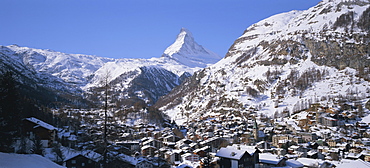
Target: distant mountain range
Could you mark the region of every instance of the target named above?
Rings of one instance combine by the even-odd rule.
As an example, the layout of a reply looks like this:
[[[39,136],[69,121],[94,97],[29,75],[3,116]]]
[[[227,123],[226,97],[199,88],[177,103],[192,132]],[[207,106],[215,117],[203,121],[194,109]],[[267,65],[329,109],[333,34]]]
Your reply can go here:
[[[12,71],[18,75],[18,80],[25,83],[46,88],[52,92],[56,92],[60,95],[70,95],[77,96],[86,95],[80,99],[94,99],[93,89],[99,88],[103,77],[108,74],[112,92],[112,99],[116,99],[128,103],[134,101],[143,101],[146,105],[154,104],[160,96],[167,94],[173,88],[181,83],[186,78],[190,76],[196,71],[216,62],[222,58],[218,55],[206,49],[195,42],[191,32],[184,28],[182,28],[177,38],[173,44],[166,49],[162,57],[147,59],[119,59],[105,58],[91,55],[73,54],[68,54],[50,50],[34,49],[15,45],[7,46],[0,46],[1,61],[0,66],[3,67],[0,72]]]

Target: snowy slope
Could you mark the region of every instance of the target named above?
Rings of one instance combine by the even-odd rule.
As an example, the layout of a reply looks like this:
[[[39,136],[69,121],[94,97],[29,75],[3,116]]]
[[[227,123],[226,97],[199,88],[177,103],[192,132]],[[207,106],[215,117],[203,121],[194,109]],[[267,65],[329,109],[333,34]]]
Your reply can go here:
[[[213,65],[193,75],[191,79],[173,90],[169,95],[160,99],[156,105],[171,117],[180,123],[184,122],[187,112],[193,118],[197,118],[210,112],[239,111],[253,111],[270,115],[287,109],[292,112],[296,111],[297,104],[309,104],[317,102],[328,105],[336,103],[340,100],[351,100],[363,103],[368,101],[370,93],[369,58],[369,28],[368,24],[370,9],[370,2],[363,0],[324,0],[317,5],[305,11],[293,11],[272,16],[249,27],[244,33],[230,48],[225,58]]]
[[[23,154],[5,153],[0,153],[0,167],[7,168],[25,168],[23,167],[32,168],[61,168],[64,166],[61,166],[39,155],[33,154]]]
[[[22,59],[22,62],[30,68],[38,72],[44,72],[50,74],[63,80],[68,83],[83,85],[88,82],[88,77],[107,62],[113,61],[113,59],[99,57],[87,55],[75,54],[68,54],[49,50],[35,49],[30,48],[26,47],[20,47],[15,45],[11,45],[6,47],[13,51],[19,58],[17,59]]]
[[[190,67],[200,67],[204,68],[206,66],[210,64],[214,64],[222,58],[220,56],[207,49],[196,43],[192,34],[188,29],[182,28],[174,43],[167,48],[164,52],[162,56],[162,57],[166,57],[175,60],[180,63],[186,65]]]

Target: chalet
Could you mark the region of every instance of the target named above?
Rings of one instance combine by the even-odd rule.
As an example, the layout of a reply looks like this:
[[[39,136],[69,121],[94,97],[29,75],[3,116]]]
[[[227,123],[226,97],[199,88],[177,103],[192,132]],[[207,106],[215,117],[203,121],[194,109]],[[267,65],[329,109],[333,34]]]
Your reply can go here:
[[[296,154],[300,153],[305,152],[305,149],[301,146],[293,145],[288,148],[288,153],[291,154]]]
[[[361,154],[363,153],[358,154],[354,153],[348,153],[348,155],[344,158],[352,160],[362,159],[360,160],[365,160],[365,155]]]
[[[317,140],[317,136],[316,133],[311,133],[303,132],[299,132],[301,133],[296,134],[301,137],[303,142],[309,142],[313,140]]]
[[[354,142],[353,140],[352,146],[355,147],[361,147],[365,146],[366,142],[364,141],[359,140],[355,140]]]
[[[180,138],[178,136],[171,134],[170,135],[163,137],[163,142],[176,142],[180,140]]]
[[[319,123],[325,126],[332,127],[337,126],[338,124],[338,120],[334,118],[330,115],[326,113],[321,115],[320,114]]]
[[[241,167],[248,168],[254,168],[255,166],[259,161],[259,155],[260,151],[256,148],[251,147],[242,145],[235,145],[231,146],[228,146],[224,148],[221,148],[216,154],[216,156],[220,158],[219,164],[221,168],[237,168]]]
[[[179,149],[181,149],[185,147],[190,147],[190,144],[194,142],[193,141],[188,139],[183,139],[176,142],[176,147]]]
[[[181,155],[180,155],[182,151],[178,150],[171,150],[173,151],[169,151],[165,152],[165,158],[167,161],[169,163],[173,165],[176,165],[176,163],[180,163],[181,161]]]
[[[365,152],[363,153],[364,157],[364,161],[369,162],[370,160],[370,153]]]
[[[132,151],[139,151],[140,149],[140,142],[138,141],[119,141],[121,142],[116,142],[116,145],[122,146],[127,148],[131,150]]]
[[[293,121],[287,121],[287,128],[291,131],[295,133],[300,132],[302,132],[302,129]]]
[[[278,147],[282,147],[287,144],[287,143],[291,145],[293,144],[297,144],[302,143],[302,138],[298,136],[294,136],[289,134],[287,135],[274,135],[272,138],[273,142],[272,140],[274,146]]]
[[[196,154],[190,153],[186,153],[182,155],[181,156],[183,161],[195,162],[199,162],[200,160],[200,156]]]
[[[201,157],[205,157],[210,149],[208,148],[210,147],[206,146],[205,147],[194,150],[193,153],[199,155]]]
[[[43,147],[51,147],[55,140],[56,136],[57,129],[53,126],[45,122],[34,117],[29,117],[31,118],[27,118],[23,119],[23,130],[30,136],[36,136],[41,139],[41,141],[43,145]]]
[[[159,149],[160,148],[163,146],[162,142],[154,139],[150,139],[142,143],[144,147],[145,146],[153,146]]]
[[[366,128],[368,127],[368,124],[363,122],[357,122],[356,125],[356,127],[365,129]]]
[[[99,162],[102,158],[102,156],[100,154],[90,151],[87,152],[79,153],[71,156],[65,159],[63,165],[67,167],[68,168],[83,168],[87,167],[92,168],[99,168],[100,166]]]
[[[212,152],[216,152],[216,148],[217,150],[226,140],[223,138],[217,137],[214,137],[210,138],[204,141],[200,142],[200,144],[202,147],[209,146]]]
[[[144,146],[141,148],[141,152],[143,156],[152,156],[152,158],[155,154],[155,150],[156,152],[157,148],[153,146]]]
[[[340,139],[342,143],[349,143],[353,141],[353,139],[349,137],[341,137]]]
[[[365,138],[370,138],[370,131],[368,128],[366,131],[362,133],[362,136]]]
[[[319,153],[317,151],[313,150],[309,151],[307,153],[307,158],[310,158],[315,159],[319,158]]]
[[[334,114],[338,114],[340,111],[340,109],[336,108],[328,108],[327,110],[326,108],[326,113]]]
[[[287,166],[286,163],[287,160],[289,160],[285,157],[280,157],[277,155],[268,154],[262,153],[264,154],[260,154],[259,158],[259,162],[258,163],[259,167],[283,167]]]
[[[338,145],[336,144],[340,142],[340,140],[338,139],[331,138],[329,139],[324,140],[326,141],[326,142],[329,146],[330,147],[335,147]]]

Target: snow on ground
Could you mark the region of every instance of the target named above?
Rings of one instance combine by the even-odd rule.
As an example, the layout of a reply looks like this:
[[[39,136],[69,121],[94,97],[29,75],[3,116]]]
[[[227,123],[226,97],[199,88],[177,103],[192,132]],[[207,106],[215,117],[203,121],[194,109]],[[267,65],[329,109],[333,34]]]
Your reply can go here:
[[[50,160],[39,155],[33,154],[23,154],[5,153],[0,153],[0,168],[61,168],[64,166],[61,166],[51,161]]]
[[[369,123],[370,123],[370,115],[367,116],[362,118],[362,122]]]

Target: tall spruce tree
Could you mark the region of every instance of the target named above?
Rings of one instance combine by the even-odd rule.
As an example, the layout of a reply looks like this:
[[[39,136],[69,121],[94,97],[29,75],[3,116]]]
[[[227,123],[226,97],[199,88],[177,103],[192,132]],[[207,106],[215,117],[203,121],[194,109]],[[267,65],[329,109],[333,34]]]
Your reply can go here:
[[[0,127],[2,128],[0,131],[0,151],[5,152],[12,152],[12,148],[11,146],[13,142],[14,138],[19,137],[21,132],[20,129],[21,128],[19,125],[21,122],[22,117],[20,109],[20,99],[19,86],[16,81],[15,76],[12,72],[8,71],[0,75]]]

